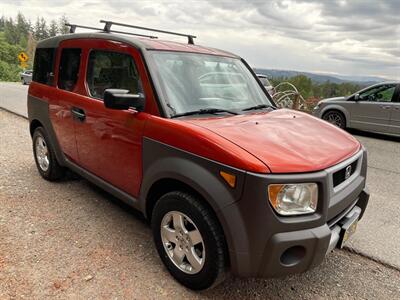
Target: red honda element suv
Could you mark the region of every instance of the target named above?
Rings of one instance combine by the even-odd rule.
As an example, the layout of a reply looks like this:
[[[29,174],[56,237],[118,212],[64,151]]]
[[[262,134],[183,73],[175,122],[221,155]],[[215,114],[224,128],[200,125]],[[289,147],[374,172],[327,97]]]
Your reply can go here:
[[[305,113],[286,109],[278,109],[252,70],[243,59],[231,53],[193,44],[195,36],[150,29],[156,32],[186,36],[188,43],[159,40],[155,37],[111,30],[111,26],[140,27],[102,20],[106,27],[92,33],[74,33],[75,29],[83,26],[71,25],[71,33],[38,42],[34,63],[33,81],[29,88],[28,109],[34,156],[40,176],[51,181],[62,178],[66,169],[72,170],[142,212],[151,224],[155,245],[162,261],[176,280],[189,288],[198,290],[208,288],[222,282],[227,271],[239,276],[268,277],[303,272],[321,263],[326,255],[336,247],[341,248],[355,229],[367,206],[369,195],[366,189],[367,155],[362,145],[345,131]]]

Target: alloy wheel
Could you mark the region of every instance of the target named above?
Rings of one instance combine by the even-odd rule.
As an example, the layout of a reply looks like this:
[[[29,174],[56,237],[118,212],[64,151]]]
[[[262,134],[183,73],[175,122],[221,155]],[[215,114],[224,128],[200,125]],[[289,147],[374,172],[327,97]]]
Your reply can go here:
[[[201,271],[205,262],[205,249],[203,239],[199,230],[192,220],[186,215],[177,211],[168,212],[163,218],[160,227],[161,235],[161,239],[165,250],[169,258],[174,264],[177,267],[182,271],[189,274],[195,274]]]
[[[42,171],[46,172],[49,168],[49,155],[48,148],[46,142],[42,136],[38,136],[35,142],[35,148],[36,158],[39,165]]]

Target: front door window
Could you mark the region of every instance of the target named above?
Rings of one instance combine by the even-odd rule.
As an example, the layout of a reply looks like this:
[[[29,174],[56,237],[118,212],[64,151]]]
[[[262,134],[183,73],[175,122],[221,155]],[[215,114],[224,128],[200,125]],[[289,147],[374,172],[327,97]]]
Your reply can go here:
[[[395,91],[396,85],[392,84],[386,84],[388,85],[383,85],[376,87],[374,87],[368,90],[361,93],[360,96],[360,100],[364,101],[375,102],[391,102],[392,100],[393,95]]]

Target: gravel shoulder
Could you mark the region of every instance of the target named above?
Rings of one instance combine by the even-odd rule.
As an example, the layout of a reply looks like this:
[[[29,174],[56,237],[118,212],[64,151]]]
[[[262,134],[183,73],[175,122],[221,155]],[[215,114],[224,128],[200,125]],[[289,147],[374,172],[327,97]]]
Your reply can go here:
[[[36,170],[31,151],[31,143],[26,120],[0,109],[0,134],[1,138],[0,161],[0,299],[93,298],[167,299],[174,298],[201,299],[205,298],[262,299],[298,299],[335,298],[400,299],[400,272],[348,251],[334,251],[322,265],[306,273],[278,279],[245,279],[231,278],[213,290],[195,293],[182,287],[172,279],[162,265],[153,246],[150,229],[139,213],[129,208],[85,180],[71,176],[59,184],[43,181]]]

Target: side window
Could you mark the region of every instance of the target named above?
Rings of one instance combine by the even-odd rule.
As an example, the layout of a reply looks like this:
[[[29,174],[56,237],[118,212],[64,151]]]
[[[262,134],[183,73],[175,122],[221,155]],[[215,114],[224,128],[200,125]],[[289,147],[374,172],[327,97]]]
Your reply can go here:
[[[86,81],[91,95],[91,96],[98,99],[103,99],[104,90],[111,88],[129,90],[129,93],[134,94],[143,93],[142,84],[136,67],[133,59],[130,55],[121,53],[95,50],[90,51]]]
[[[360,98],[362,101],[379,102],[391,102],[393,95],[395,91],[396,85],[392,84],[388,84],[384,85],[372,88],[360,94]]]
[[[73,91],[75,87],[78,80],[78,76],[81,56],[81,49],[72,48],[70,49],[63,49],[62,51],[59,68],[58,83],[58,88],[69,91]]]
[[[49,85],[53,85],[54,60],[55,48],[37,48],[35,54],[32,79],[33,81]]]

